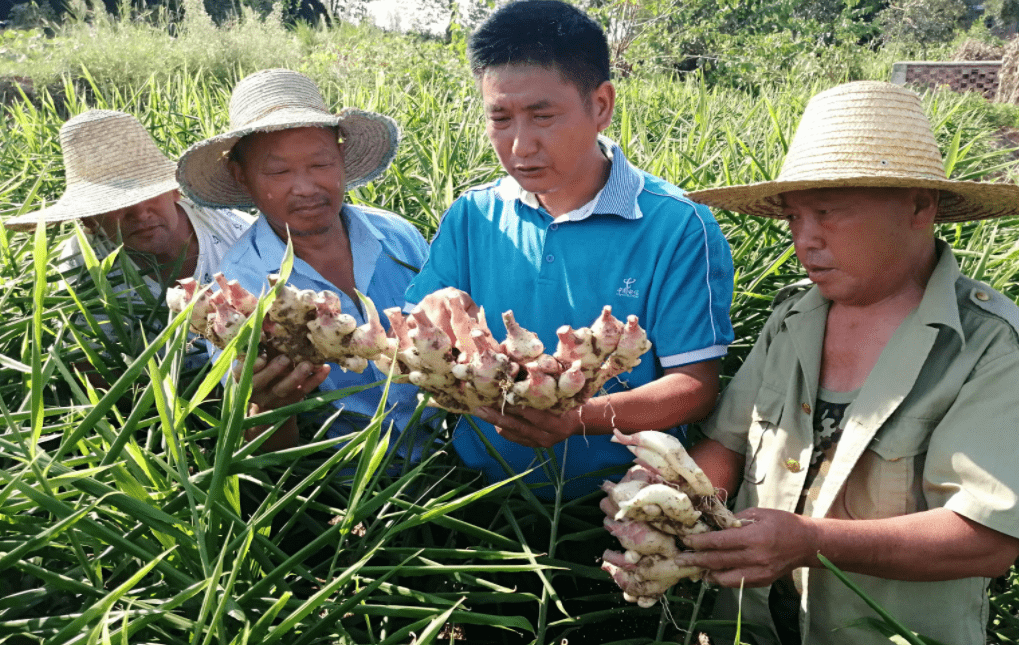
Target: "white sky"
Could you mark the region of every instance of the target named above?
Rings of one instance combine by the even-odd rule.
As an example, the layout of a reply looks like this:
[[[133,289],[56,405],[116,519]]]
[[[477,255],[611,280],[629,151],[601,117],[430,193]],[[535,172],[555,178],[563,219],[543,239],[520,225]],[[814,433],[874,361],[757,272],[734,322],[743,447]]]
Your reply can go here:
[[[415,8],[421,5],[418,0],[373,0],[368,3],[368,8],[376,23],[385,28],[389,27],[392,15],[398,15],[403,29],[407,29],[415,18]],[[435,25],[437,31],[444,29],[446,25]]]

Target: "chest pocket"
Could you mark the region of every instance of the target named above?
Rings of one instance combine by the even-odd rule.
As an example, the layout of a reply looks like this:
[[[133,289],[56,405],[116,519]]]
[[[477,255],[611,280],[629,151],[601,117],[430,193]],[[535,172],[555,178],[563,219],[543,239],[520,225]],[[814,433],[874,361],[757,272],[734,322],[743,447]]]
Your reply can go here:
[[[770,453],[776,450],[776,431],[779,425],[784,405],[784,395],[764,387],[759,390],[752,414],[752,421],[748,433],[748,443],[744,474],[744,482],[751,485],[762,485],[767,476],[768,464],[773,463]]]
[[[882,519],[927,510],[927,505],[922,489],[923,472],[930,435],[934,427],[934,422],[915,418],[896,418],[892,416],[885,423],[863,453],[847,479],[842,496],[844,516],[854,519]],[[839,505],[835,505],[833,514],[840,515],[837,511]]]

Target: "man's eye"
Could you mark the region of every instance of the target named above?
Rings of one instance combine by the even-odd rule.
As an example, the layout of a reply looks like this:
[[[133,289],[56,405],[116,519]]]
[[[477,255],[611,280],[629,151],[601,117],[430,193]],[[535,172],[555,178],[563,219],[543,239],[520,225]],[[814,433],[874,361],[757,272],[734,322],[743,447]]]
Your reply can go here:
[[[551,119],[555,116],[551,114],[536,114],[535,117],[536,120],[549,120]]]

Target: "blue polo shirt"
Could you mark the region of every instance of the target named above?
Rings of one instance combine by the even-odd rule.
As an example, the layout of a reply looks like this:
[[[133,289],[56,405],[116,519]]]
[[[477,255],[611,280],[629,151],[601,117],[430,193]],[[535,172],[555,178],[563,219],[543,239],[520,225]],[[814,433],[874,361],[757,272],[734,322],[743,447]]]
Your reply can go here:
[[[342,212],[347,229],[353,258],[356,289],[372,299],[380,313],[382,323],[388,330],[389,322],[381,312],[388,308],[405,306],[404,293],[415,272],[400,263],[416,267],[423,266],[429,247],[420,233],[409,223],[393,213],[368,207],[345,205]],[[227,279],[235,279],[248,291],[258,294],[269,289],[267,275],[278,272],[287,246],[262,216],[255,223],[228,251],[219,268]],[[360,414],[366,419],[374,416],[383,388],[378,386],[333,402],[335,406],[353,415],[341,415],[327,432],[328,437],[343,436],[364,427]],[[359,308],[351,299],[302,259],[295,257],[288,284],[298,289],[330,290],[340,298],[343,312],[353,316],[361,326],[366,321]],[[384,428],[392,422],[394,431],[403,431],[417,405],[417,387],[410,385],[392,384],[387,401],[388,414]],[[372,361],[363,373],[345,372],[333,363],[328,376],[319,389],[326,391],[368,384],[387,379]]]
[[[624,322],[629,314],[636,314],[654,346],[637,367],[606,384],[606,391],[637,387],[662,376],[665,369],[722,357],[735,336],[728,316],[733,292],[733,265],[729,246],[708,209],[685,198],[682,190],[629,164],[619,147],[604,138],[600,142],[613,163],[609,179],[592,204],[555,219],[510,177],[467,191],[449,208],[431,245],[428,260],[407,291],[407,303],[417,303],[429,293],[448,286],[460,288],[485,308],[487,322],[497,340],[506,337],[500,314],[511,309],[521,325],[537,334],[550,354],[559,342],[555,332],[561,325],[590,326],[606,304],[612,306],[613,315]],[[632,453],[606,435],[575,436],[554,446],[558,462],[565,465],[566,495],[574,498],[597,489],[605,478],[583,476],[604,468],[632,462]],[[507,477],[501,465],[489,456],[482,441],[468,424],[461,421],[453,436],[453,445],[466,465],[483,471],[491,481]],[[517,473],[536,464],[536,451],[501,438],[489,424],[476,420],[486,437]],[[524,478],[531,483],[548,482],[542,468]],[[547,485],[536,492],[547,499],[554,491]]]

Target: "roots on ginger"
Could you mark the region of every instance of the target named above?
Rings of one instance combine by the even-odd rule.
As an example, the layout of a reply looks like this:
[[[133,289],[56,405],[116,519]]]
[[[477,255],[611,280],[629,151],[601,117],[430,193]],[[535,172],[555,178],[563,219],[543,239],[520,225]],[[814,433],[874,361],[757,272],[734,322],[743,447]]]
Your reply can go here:
[[[606,513],[605,528],[618,539],[625,552],[605,550],[602,567],[622,589],[626,600],[647,608],[654,605],[673,585],[685,578],[698,579],[703,573],[699,568],[679,565],[674,558],[680,553],[682,536],[740,526],[740,522],[717,496],[708,479],[675,437],[662,432],[646,431],[628,435],[615,431],[613,441],[624,444],[636,457],[637,465],[631,468],[618,483],[606,481],[602,488],[609,495],[601,501],[600,508]]]

